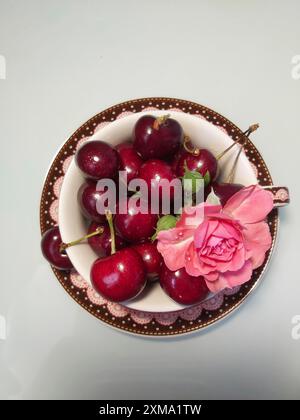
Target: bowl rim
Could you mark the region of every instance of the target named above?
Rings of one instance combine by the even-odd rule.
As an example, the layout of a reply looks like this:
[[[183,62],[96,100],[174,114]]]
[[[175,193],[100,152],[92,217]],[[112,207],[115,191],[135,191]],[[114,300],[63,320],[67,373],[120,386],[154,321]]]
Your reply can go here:
[[[67,243],[73,240],[74,236],[74,223],[70,221],[71,208],[77,219],[79,215],[82,222],[84,220],[78,207],[74,187],[77,190],[84,181],[84,178],[73,159],[65,175],[61,190],[59,204],[59,210],[60,230],[63,241]],[[173,300],[162,291],[157,282],[151,285],[133,300],[122,302],[122,305],[135,310],[139,310],[147,312],[168,312],[177,311],[194,306],[196,304],[188,305],[180,304]],[[182,125],[188,126],[187,130],[191,129],[191,125],[195,125],[194,131],[202,130],[209,130],[206,141],[211,141],[212,136],[216,137],[214,145],[210,145],[210,150],[213,151],[216,144],[221,148],[215,153],[217,154],[232,143],[228,135],[222,132],[208,123],[192,115],[169,111],[171,117],[180,121]],[[97,257],[88,244],[83,244],[79,247],[68,248],[67,252],[72,262],[74,267],[85,280],[91,284],[90,277],[90,267]],[[124,124],[127,131],[131,132],[132,127],[137,119],[142,115],[148,114],[148,111],[135,113],[114,121],[98,130],[89,138],[85,141],[91,141],[96,139],[100,139],[106,141],[106,136],[110,145],[110,138],[115,139],[116,133],[124,132]],[[248,173],[246,177],[249,183],[253,184],[256,180],[250,163],[244,154],[241,154],[239,163],[240,171]],[[75,237],[83,237],[86,231],[86,226],[84,229],[76,232]],[[232,157],[228,159],[229,163],[238,153],[238,149],[232,149]],[[152,115],[164,115],[165,111],[152,111]],[[211,293],[208,297],[199,303],[204,302],[212,297]],[[80,183],[75,186],[70,184],[80,180]],[[70,199],[74,202],[71,207],[69,203]],[[227,141],[221,146],[221,141]],[[149,294],[149,287],[152,289]]]

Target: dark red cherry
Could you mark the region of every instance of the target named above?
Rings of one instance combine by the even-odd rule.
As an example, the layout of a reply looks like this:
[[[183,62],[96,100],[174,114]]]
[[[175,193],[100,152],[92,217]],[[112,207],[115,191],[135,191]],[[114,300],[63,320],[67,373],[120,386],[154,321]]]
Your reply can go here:
[[[184,148],[180,148],[179,150],[174,156],[171,160],[170,163],[171,168],[174,173],[176,173],[178,163],[183,153],[185,153],[185,152]]]
[[[125,204],[128,210],[126,214],[121,214],[119,210],[120,204],[117,209],[114,219],[115,228],[120,235],[127,241],[133,243],[137,243],[149,239],[154,233],[158,217],[156,214],[151,214],[150,209],[148,209],[146,214],[144,214],[137,208],[140,207],[140,199],[134,200],[128,199]],[[134,205],[136,201],[137,206]]]
[[[88,238],[88,242],[97,255],[102,257],[105,256],[109,256],[111,253],[111,236],[109,227],[107,223],[100,223],[92,222],[89,226],[88,230],[88,234],[89,234],[95,231],[99,228],[103,228],[103,232],[101,234]],[[115,235],[116,249],[119,250],[125,247],[126,243],[119,235]]]
[[[51,265],[61,270],[69,270],[73,268],[73,266],[65,250],[61,251],[60,247],[62,243],[62,240],[58,226],[54,226],[56,227],[51,228],[44,233],[41,240],[41,247],[43,255]]]
[[[220,183],[214,182],[209,186],[205,189],[206,198],[211,191],[213,187],[214,192],[219,198],[222,206],[224,206],[229,198],[239,191],[245,187],[241,184],[229,183]]]
[[[81,170],[85,177],[97,180],[105,178],[114,179],[117,175],[119,167],[119,156],[116,150],[106,143],[102,141],[93,140],[95,141],[86,141],[79,149],[76,154],[75,159],[78,166],[80,170]]]
[[[96,222],[101,223],[105,222],[106,220],[105,214],[101,214],[98,212],[99,208],[99,202],[102,200],[103,206],[108,205],[107,192],[97,191],[97,182],[90,180],[86,180],[86,182],[82,185],[78,191],[78,195],[77,196],[79,205],[82,212],[85,217]],[[113,199],[111,199],[111,203],[113,203]],[[96,209],[98,205],[98,210]]]
[[[191,153],[186,151],[182,153],[178,161],[176,170],[176,174],[179,178],[184,175],[186,169],[198,172],[204,177],[208,171],[211,181],[215,178],[217,174],[218,164],[217,160],[213,154],[209,150],[205,149],[200,149],[199,155],[195,155]]]
[[[175,120],[166,116],[156,117],[149,115],[143,115],[136,123],[133,132],[133,139],[135,148],[144,160],[153,159],[160,159],[169,158],[177,152],[183,139],[183,130],[180,124]]]
[[[119,144],[116,148],[119,154],[121,164],[120,165],[120,170],[126,171],[127,175],[127,181],[129,182],[133,179],[137,177],[139,169],[143,162],[141,158],[133,148],[133,144],[129,142]]]
[[[151,241],[146,243],[138,244],[133,247],[141,256],[145,265],[148,278],[151,280],[155,280],[158,278],[163,262],[161,254],[158,251],[156,242],[152,243]]]
[[[146,273],[144,264],[140,255],[133,248],[125,248],[110,256],[101,259],[97,259],[93,264],[91,270],[91,282],[96,291],[106,298],[115,302],[122,302],[136,297],[143,289],[146,283]]]
[[[170,182],[176,178],[176,177],[172,170],[170,165],[160,160],[156,159],[151,159],[153,160],[149,160],[142,165],[139,171],[139,178],[145,180],[147,184],[149,194],[154,194],[157,189],[160,198],[162,194],[162,185],[161,181],[166,180]],[[174,191],[172,187],[170,190],[170,198],[172,199],[174,196]]]
[[[200,302],[205,299],[209,292],[208,288],[203,277],[202,276],[194,277],[189,275],[184,268],[182,268],[176,271],[171,271],[164,265],[160,273],[160,282],[161,286],[168,296],[178,303],[188,305],[195,304]]]

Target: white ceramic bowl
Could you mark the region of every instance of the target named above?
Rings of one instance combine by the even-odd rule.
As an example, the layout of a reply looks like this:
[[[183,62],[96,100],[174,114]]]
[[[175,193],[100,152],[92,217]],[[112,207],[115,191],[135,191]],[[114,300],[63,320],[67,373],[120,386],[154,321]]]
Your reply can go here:
[[[84,179],[73,159],[65,176],[61,191],[59,205],[59,225],[63,242],[69,242],[86,234],[88,224],[81,214],[77,199],[77,192]],[[232,139],[218,127],[201,118],[180,112],[167,112],[182,125],[184,132],[190,136],[194,144],[200,147],[209,149],[216,155],[232,144]],[[170,299],[163,291],[157,281],[145,289],[136,299],[125,303],[127,307],[143,311],[156,312],[166,312],[179,310],[184,307]],[[131,138],[132,129],[137,119],[143,114],[160,115],[165,115],[166,111],[150,111],[146,112],[133,114],[115,121],[95,132],[89,140],[101,140],[111,144],[116,145]],[[97,256],[86,242],[66,250],[75,268],[84,279],[90,283],[90,269]],[[247,186],[257,182],[254,172],[246,156],[242,152],[237,165],[234,181]],[[225,180],[229,172],[235,157],[238,151],[238,147],[234,147],[219,161],[220,171],[220,180]]]

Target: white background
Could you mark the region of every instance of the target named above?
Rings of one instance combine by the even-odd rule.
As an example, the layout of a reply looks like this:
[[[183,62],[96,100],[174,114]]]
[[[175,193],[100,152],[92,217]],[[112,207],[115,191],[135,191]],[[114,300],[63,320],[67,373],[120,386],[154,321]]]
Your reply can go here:
[[[0,54],[5,57],[7,66],[6,80],[0,80],[1,238],[0,315],[6,320],[6,330],[0,336],[0,398],[91,398],[100,399],[153,398],[300,398],[300,341],[292,338],[292,317],[300,313],[299,239],[299,143],[300,80],[292,77],[292,57],[300,53],[300,1],[207,1],[69,0],[33,1],[0,0]],[[110,329],[78,306],[64,291],[41,256],[39,246],[39,200],[44,177],[50,161],[63,141],[88,118],[109,106],[124,100],[146,96],[167,96],[193,100],[217,110],[244,129],[254,122],[260,122],[261,128],[253,137],[269,167],[275,183],[290,186],[292,205],[280,211],[281,226],[277,250],[262,284],[235,314],[202,333],[170,339],[151,339],[135,337]]]

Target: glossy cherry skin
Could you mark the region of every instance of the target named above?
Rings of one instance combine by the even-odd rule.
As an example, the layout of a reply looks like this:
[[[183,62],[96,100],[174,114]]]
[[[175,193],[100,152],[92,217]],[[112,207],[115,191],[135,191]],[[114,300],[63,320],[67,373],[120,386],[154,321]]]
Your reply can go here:
[[[161,286],[168,296],[178,303],[188,305],[199,303],[207,297],[209,290],[202,276],[194,277],[189,275],[184,268],[182,268],[176,271],[171,271],[164,265],[160,273],[160,282]]]
[[[60,245],[62,244],[62,240],[58,226],[56,226],[46,231],[42,237],[41,242],[41,247],[43,255],[51,265],[61,270],[69,270],[73,268],[73,266],[68,256],[65,251],[61,252],[60,249]]]
[[[212,188],[213,188],[214,192],[219,198],[222,206],[224,206],[228,200],[230,198],[244,187],[242,184],[228,183],[221,183],[213,182],[211,185],[206,188],[205,193],[206,191],[206,196],[210,193]]]
[[[218,164],[217,160],[214,156],[209,150],[205,149],[201,149],[199,155],[195,155],[186,151],[182,153],[178,161],[176,171],[176,175],[179,177],[183,176],[185,172],[185,165],[191,171],[195,171],[199,172],[203,176],[205,176],[206,172],[209,172],[211,180],[212,180],[216,177],[218,168]]]
[[[182,146],[182,148],[180,148],[178,152],[174,155],[170,162],[170,165],[173,172],[176,173],[178,163],[180,159],[183,154],[184,152],[185,154],[185,150]]]
[[[91,282],[96,291],[106,298],[115,302],[121,302],[126,301],[135,297],[142,291],[146,283],[146,273],[144,264],[140,255],[133,248],[125,248],[110,256],[101,259],[97,259],[93,264],[91,270]]]
[[[172,170],[170,165],[160,160],[156,159],[151,159],[144,163],[141,167],[139,171],[139,178],[145,180],[147,184],[149,194],[153,193],[154,195],[155,190],[159,190],[159,196],[161,199],[162,193],[161,180],[164,179],[170,182],[176,178],[176,177]],[[170,198],[172,199],[174,196],[174,191],[172,187],[170,190]]]
[[[88,242],[91,247],[97,255],[102,257],[111,255],[111,236],[109,227],[107,223],[101,223],[91,222],[88,229],[88,234],[96,231],[96,229],[100,228],[104,229],[102,233],[88,238]],[[116,249],[119,250],[123,248],[127,245],[125,241],[118,235],[115,235]]]
[[[97,180],[105,178],[115,179],[117,175],[119,167],[119,156],[116,150],[106,143],[102,141],[93,140],[95,141],[86,141],[79,149],[76,154],[75,159],[77,165],[82,172],[86,178]]]
[[[126,171],[127,175],[127,182],[129,182],[133,179],[137,177],[139,169],[143,162],[143,161],[133,147],[133,144],[129,142],[125,142],[117,146],[116,149],[118,151],[120,159],[120,170]]]
[[[158,277],[162,266],[163,260],[161,255],[158,251],[156,242],[152,243],[153,242],[149,242],[132,246],[141,256],[145,266],[147,275],[150,280],[155,281]]]
[[[90,180],[86,180],[86,182],[79,188],[77,196],[78,201],[82,214],[87,218],[98,223],[102,223],[106,221],[106,217],[105,214],[100,214],[97,210],[97,206],[98,200],[104,200],[103,204],[107,204],[105,200],[107,196],[103,196],[104,192],[97,191],[97,182]]]
[[[133,132],[134,147],[142,157],[144,160],[153,159],[162,159],[171,157],[177,152],[183,139],[183,130],[180,124],[175,120],[171,118],[167,118],[165,121],[158,125],[156,124],[157,118],[150,115],[143,115],[136,123]]]
[[[144,214],[139,211],[135,207],[129,198],[127,201],[127,207],[128,209],[126,214],[121,214],[118,210],[119,206],[116,213],[114,217],[114,224],[117,232],[127,241],[131,243],[136,243],[141,242],[147,240],[154,234],[156,225],[159,216],[155,214],[151,214],[150,209],[147,214]],[[139,200],[137,200],[138,205],[139,207]]]

